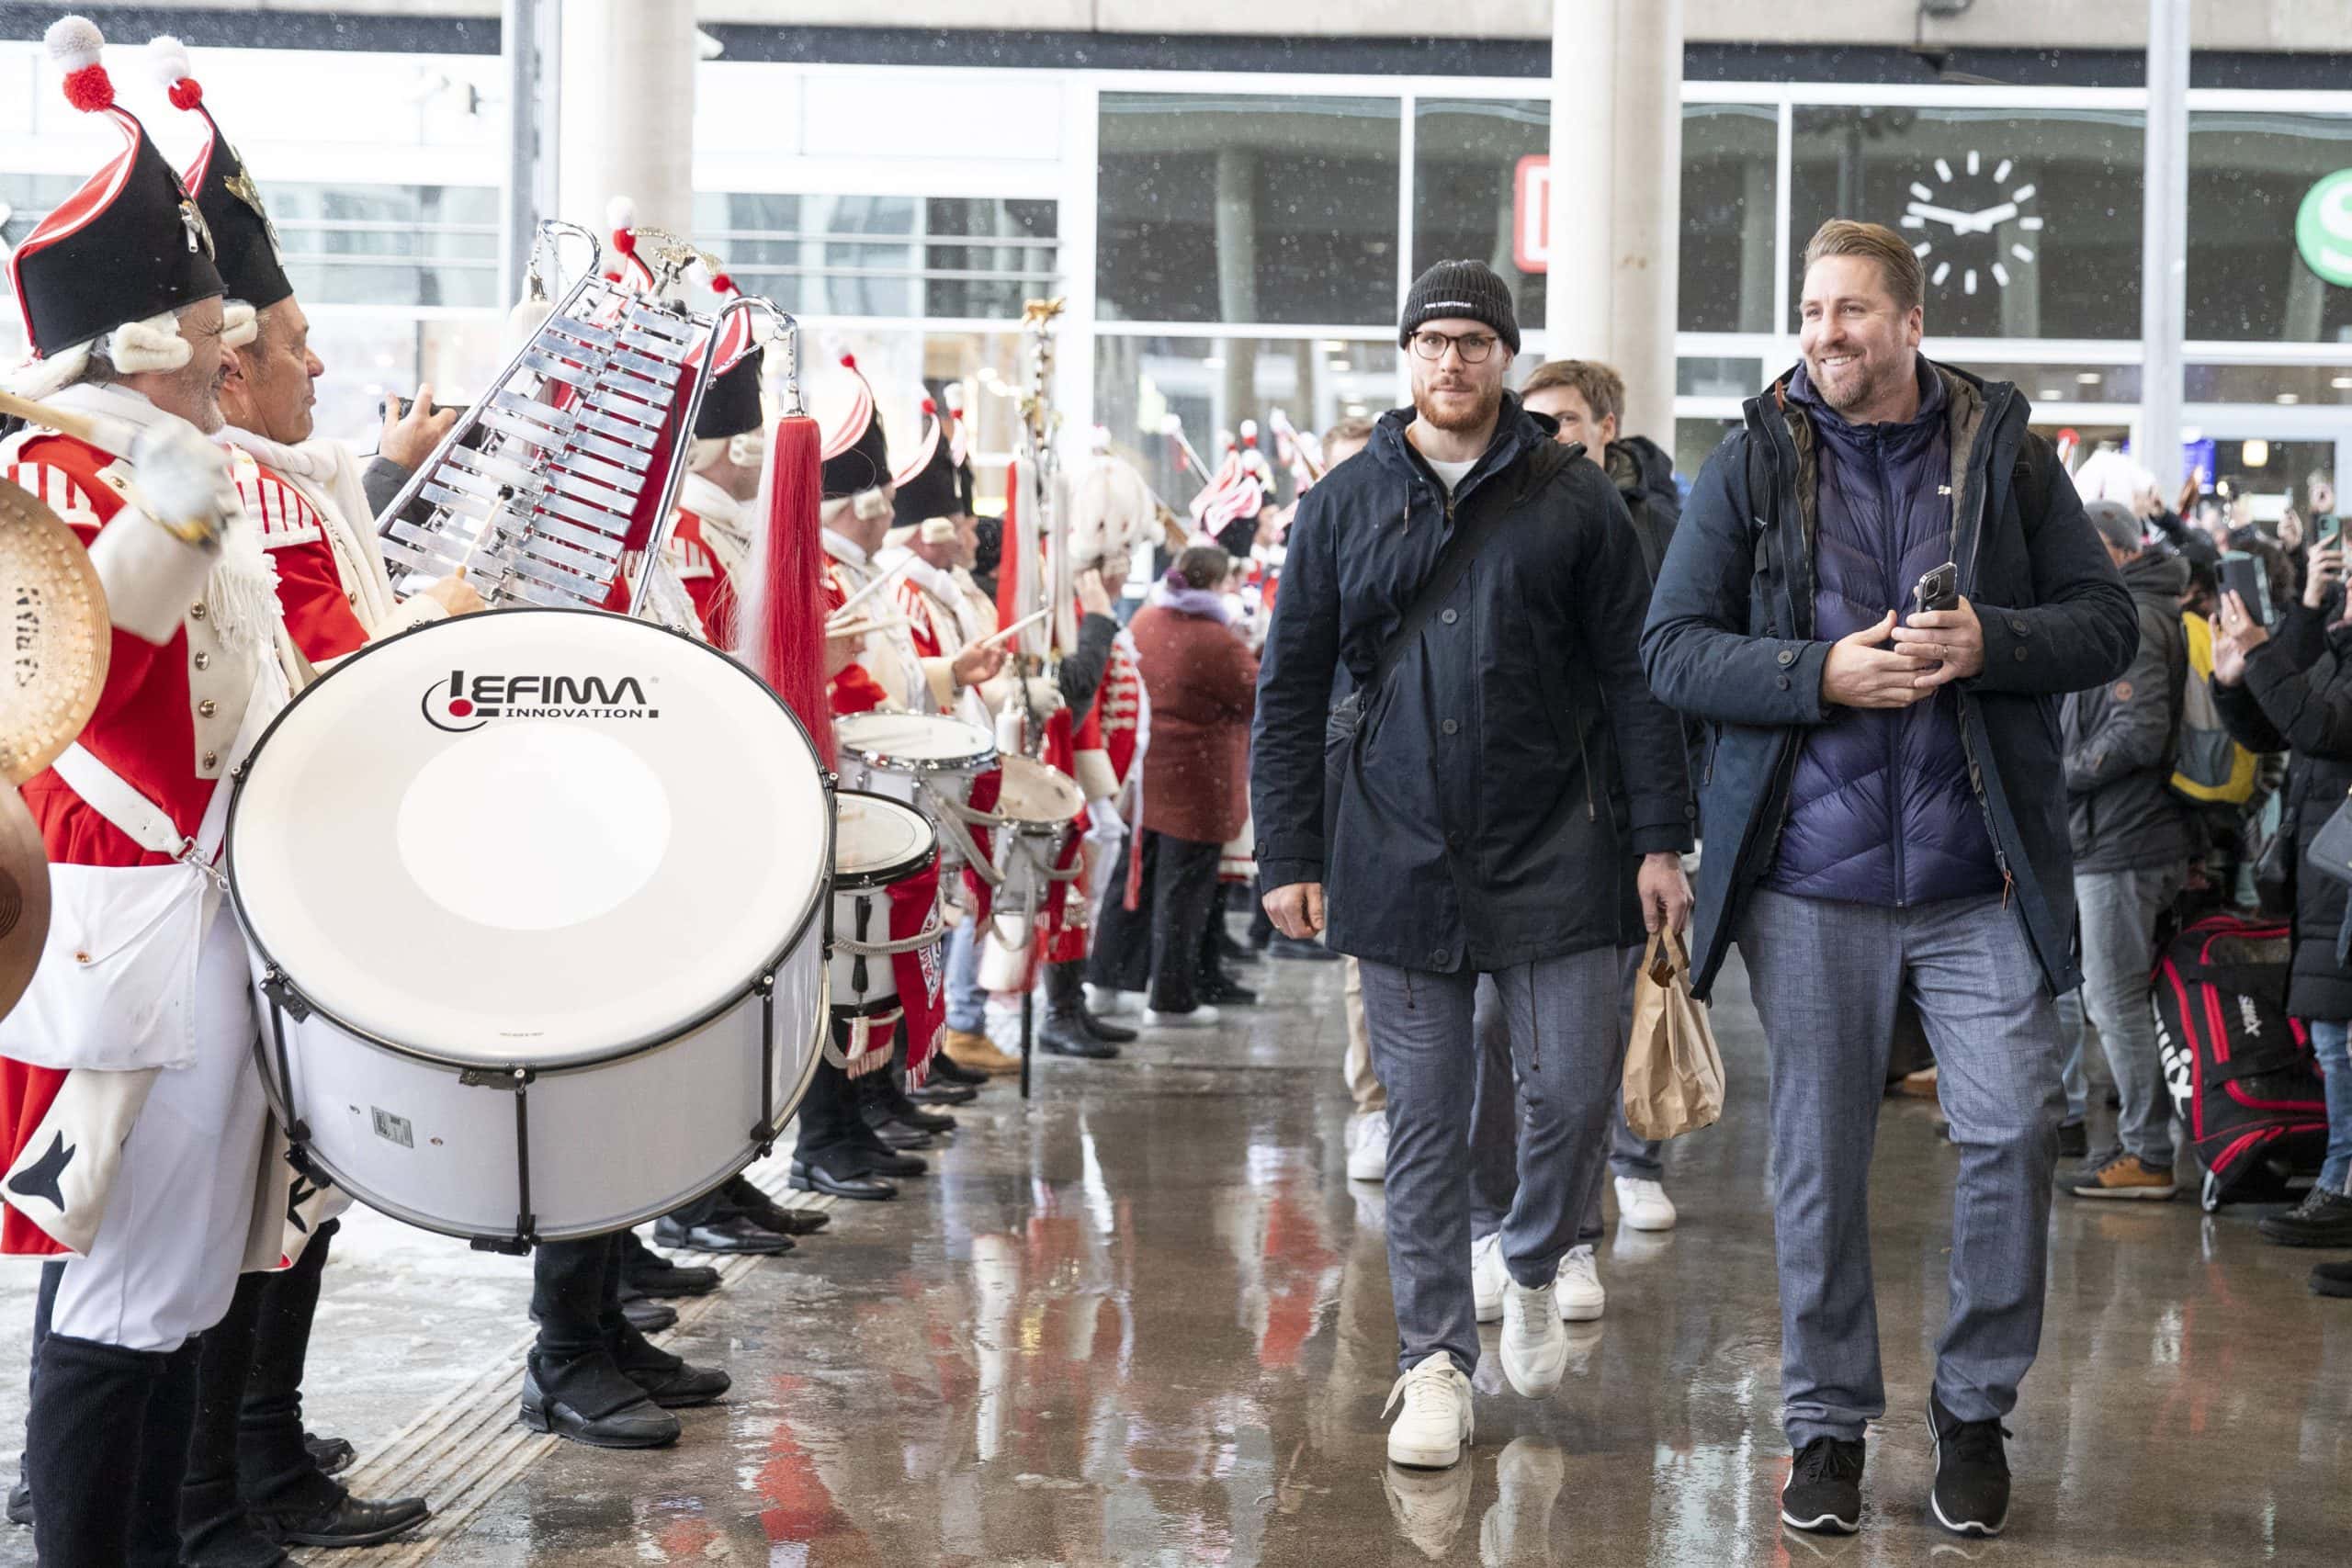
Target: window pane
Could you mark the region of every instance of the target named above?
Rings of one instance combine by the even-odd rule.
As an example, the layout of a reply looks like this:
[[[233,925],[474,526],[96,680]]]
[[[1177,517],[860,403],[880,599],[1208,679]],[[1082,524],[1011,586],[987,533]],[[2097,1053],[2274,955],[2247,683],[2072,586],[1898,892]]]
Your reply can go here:
[[[2191,403],[2276,403],[2281,406],[2352,403],[2352,366],[2302,367],[2277,366],[2225,366],[2193,364],[2186,367],[2185,397]]]
[[[1541,326],[1546,307],[1544,275],[1521,273],[1516,264],[1514,237],[1517,170],[1521,158],[1548,153],[1548,106],[1540,101],[1473,101],[1426,99],[1416,103],[1412,267],[1416,274],[1441,260],[1471,258],[1487,261],[1510,285],[1521,330]]]
[[[283,248],[284,269],[301,299],[312,304],[339,304],[497,307],[503,288],[499,274],[499,190],[493,186],[334,186],[279,181],[264,192]]]
[[[1136,337],[1105,333],[1096,343],[1095,418],[1109,432],[1115,450],[1136,461],[1161,498],[1182,513],[1204,480],[1180,468],[1173,442],[1161,436],[1163,416],[1172,412],[1181,417],[1186,437],[1206,463],[1219,461],[1218,433],[1237,432],[1243,420],[1256,420],[1261,428],[1261,446],[1276,467],[1281,495],[1287,500],[1292,488],[1271,434],[1270,414],[1279,408],[1301,429],[1318,431],[1349,415],[1379,415],[1396,398],[1400,353],[1392,343],[1308,339],[1252,340],[1204,337]]]
[[[1927,270],[1926,330],[1934,336],[2134,338],[2139,335],[2143,117],[2135,111],[1804,107],[1795,110],[1792,207],[1792,301],[1801,296],[1803,248],[1815,227],[1840,215],[1902,227]]]
[[[695,199],[695,241],[719,256],[742,292],[768,298],[787,312],[804,311],[801,276],[790,270],[800,264],[798,235],[801,225],[803,198],[796,195],[763,193],[699,193]]]
[[[1050,200],[998,200],[967,197],[933,198],[926,203],[927,244],[924,265],[932,275],[927,286],[928,314],[936,317],[1015,317],[1026,299],[1052,295],[1057,269],[1057,206]],[[983,276],[939,276],[940,273],[988,275]],[[942,243],[953,236],[967,243]]]
[[[2301,204],[2319,178],[2352,167],[2352,117],[2230,112],[2190,116],[2188,211],[2187,334],[2190,339],[2352,342],[2352,289],[2330,285],[2312,271],[2299,253],[2296,233]]]
[[[1100,124],[1098,310],[1102,319],[1376,325],[1392,320],[1396,305],[1399,107],[1394,100],[1104,94]]]
[[[1771,332],[1775,252],[1778,110],[1769,106],[1693,105],[1684,108],[1679,276],[1679,314],[1682,331]]]

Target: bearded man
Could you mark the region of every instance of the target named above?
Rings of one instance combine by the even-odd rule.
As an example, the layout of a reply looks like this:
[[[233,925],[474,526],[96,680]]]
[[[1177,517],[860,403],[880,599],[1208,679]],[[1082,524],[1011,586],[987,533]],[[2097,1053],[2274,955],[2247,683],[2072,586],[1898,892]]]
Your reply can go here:
[[[1519,1188],[1498,1243],[1509,1269],[1500,1360],[1521,1395],[1545,1398],[1560,1384],[1567,1349],[1555,1283],[1577,1232],[1621,1078],[1619,950],[1689,911],[1679,853],[1691,846],[1691,814],[1679,720],[1650,694],[1636,651],[1650,581],[1616,486],[1504,389],[1520,338],[1508,287],[1483,263],[1440,262],[1413,285],[1399,332],[1412,371],[1414,407],[1385,414],[1362,456],[1333,469],[1299,505],[1257,695],[1252,795],[1266,908],[1278,930],[1357,957],[1374,1066],[1388,1095],[1387,1237],[1401,1350],[1388,1454],[1400,1465],[1451,1466],[1472,1438],[1470,1381],[1480,1353],[1472,1288],[1469,1132],[1474,1077],[1473,998],[1483,975],[1498,987],[1522,1099]],[[1343,666],[1353,693],[1334,711],[1334,677]]]

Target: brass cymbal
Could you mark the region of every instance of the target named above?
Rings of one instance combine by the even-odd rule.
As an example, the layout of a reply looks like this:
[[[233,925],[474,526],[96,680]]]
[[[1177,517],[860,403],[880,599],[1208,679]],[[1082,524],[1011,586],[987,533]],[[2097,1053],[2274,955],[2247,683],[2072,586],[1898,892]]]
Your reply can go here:
[[[5,1016],[24,994],[41,953],[50,921],[50,882],[42,840],[29,811],[15,788],[0,788],[0,1016]]]
[[[8,618],[6,680],[0,682],[0,782],[20,784],[46,768],[76,739],[94,711],[104,686],[111,651],[110,622],[100,581],[75,535],[45,503],[14,483],[0,479],[0,607]]]

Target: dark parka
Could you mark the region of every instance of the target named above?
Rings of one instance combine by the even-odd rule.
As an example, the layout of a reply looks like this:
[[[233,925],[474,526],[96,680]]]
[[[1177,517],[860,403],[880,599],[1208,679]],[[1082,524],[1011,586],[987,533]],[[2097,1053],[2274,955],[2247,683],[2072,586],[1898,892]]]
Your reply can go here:
[[[1984,627],[1984,670],[1957,685],[1961,737],[2007,891],[2054,993],[2080,982],[2072,955],[2075,911],[2057,713],[2060,694],[2112,681],[2126,669],[2139,637],[2133,604],[2047,443],[2028,432],[2029,405],[2014,388],[1936,365],[1945,382],[1958,583]],[[1699,475],[1653,598],[1642,649],[1653,687],[1663,701],[1713,723],[1716,742],[1701,784],[1707,836],[1693,926],[1694,981],[1703,997],[1722,964],[1748,893],[1773,863],[1801,738],[1833,716],[1821,699],[1822,670],[1831,643],[1814,635],[1815,434],[1804,413],[1786,403],[1784,380],[1746,404],[1744,428],[1726,437]],[[1763,493],[1750,493],[1751,453]]]
[[[2077,872],[2095,873],[2186,866],[2191,849],[2188,807],[2170,787],[2188,670],[2186,637],[2178,604],[2190,575],[2186,559],[2149,548],[2123,566],[2120,574],[2138,608],[2139,638],[2132,666],[2120,681],[2066,696],[2061,714],[2073,853]]]
[[[2298,604],[2288,611],[2277,633],[2249,655],[2241,685],[2214,685],[2216,705],[2233,739],[2256,752],[2290,751],[2280,829],[2293,846],[2287,861],[2292,915],[2293,953],[2287,1007],[2295,1017],[2333,1021],[2352,1021],[2352,969],[2335,956],[2346,909],[2346,885],[2312,870],[2306,859],[2313,839],[2352,789],[2352,628],[2332,624],[2342,610],[2341,598],[2331,596],[2326,612],[2313,612]]]
[[[1253,748],[1252,798],[1264,888],[1323,882],[1330,946],[1372,961],[1430,971],[1488,970],[1641,938],[1632,870],[1639,854],[1689,848],[1691,809],[1678,719],[1649,694],[1634,646],[1650,588],[1630,518],[1602,468],[1552,443],[1555,425],[1505,393],[1496,438],[1451,498],[1405,436],[1411,409],[1384,414],[1361,458],[1339,466],[1306,496],[1290,533],[1283,582],[1263,654]],[[1363,682],[1455,529],[1478,529],[1469,566],[1382,688],[1367,693],[1363,723],[1336,767],[1336,820],[1325,822],[1326,725],[1338,666]]]

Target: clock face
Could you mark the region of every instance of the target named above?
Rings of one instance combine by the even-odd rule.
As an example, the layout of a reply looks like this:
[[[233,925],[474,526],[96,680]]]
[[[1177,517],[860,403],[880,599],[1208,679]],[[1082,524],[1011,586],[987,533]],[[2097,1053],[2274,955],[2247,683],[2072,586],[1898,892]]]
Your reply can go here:
[[[2002,288],[2036,263],[2044,220],[2037,209],[2038,186],[2012,161],[1971,148],[1956,159],[1939,158],[1910,183],[1902,227],[1934,288],[1954,290],[1965,297]]]

